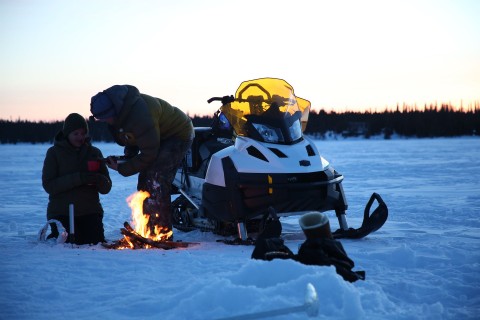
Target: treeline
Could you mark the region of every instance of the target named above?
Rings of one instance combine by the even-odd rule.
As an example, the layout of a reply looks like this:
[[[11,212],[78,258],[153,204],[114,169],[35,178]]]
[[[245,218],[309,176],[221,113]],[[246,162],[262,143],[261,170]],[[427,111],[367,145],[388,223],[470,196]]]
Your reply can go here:
[[[308,123],[305,133],[321,138],[330,133],[346,137],[353,136],[363,136],[367,138],[380,135],[388,139],[394,134],[406,137],[447,137],[480,135],[480,105],[476,104],[468,110],[456,109],[449,105],[433,106],[426,106],[421,110],[407,106],[399,107],[395,110],[386,110],[382,112],[348,112],[342,113],[318,111],[311,110]],[[52,142],[56,134],[61,130],[63,125],[63,121],[49,122],[33,122],[22,120],[0,120],[0,140],[1,144],[10,143],[43,143]],[[90,135],[94,141],[113,142],[112,138],[105,123],[89,121]],[[212,117],[206,116],[192,116],[194,127],[209,126],[212,121]]]
[[[398,107],[394,110],[386,110],[382,112],[364,112],[360,113],[350,112],[340,113],[320,111],[319,113],[313,112],[310,113],[308,125],[306,129],[306,133],[322,137],[329,132],[346,137],[351,136],[363,136],[367,138],[377,135],[382,135],[385,139],[389,139],[393,134],[406,137],[416,137],[420,138],[433,137],[447,137],[480,135],[480,105],[477,104],[468,110],[460,109],[456,109],[449,105],[433,106],[426,106],[421,110],[417,108],[408,106]]]

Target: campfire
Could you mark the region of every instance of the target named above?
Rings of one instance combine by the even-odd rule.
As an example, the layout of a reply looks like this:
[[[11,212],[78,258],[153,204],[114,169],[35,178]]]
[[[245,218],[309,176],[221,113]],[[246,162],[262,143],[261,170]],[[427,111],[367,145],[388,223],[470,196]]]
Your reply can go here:
[[[173,235],[173,231],[159,226],[155,226],[153,231],[149,226],[150,215],[144,214],[143,211],[143,201],[151,195],[145,191],[138,191],[127,198],[127,202],[132,211],[132,223],[124,222],[124,227],[119,230],[125,236],[121,239],[105,245],[104,246],[111,249],[143,249],[158,248],[166,250],[176,248],[187,247],[191,243],[183,242],[167,241]]]

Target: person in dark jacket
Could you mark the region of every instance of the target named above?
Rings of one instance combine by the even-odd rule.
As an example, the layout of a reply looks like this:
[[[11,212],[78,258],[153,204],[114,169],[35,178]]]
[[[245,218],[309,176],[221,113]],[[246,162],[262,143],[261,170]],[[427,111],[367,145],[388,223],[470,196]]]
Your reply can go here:
[[[47,211],[47,220],[54,219],[60,221],[66,230],[70,231],[69,214],[69,205],[73,203],[74,213],[74,243],[79,244],[96,244],[100,242],[105,242],[103,222],[104,211],[99,198],[99,193],[106,194],[111,190],[112,184],[106,164],[100,161],[103,157],[101,151],[92,145],[88,136],[88,124],[82,116],[76,113],[72,113],[67,116],[64,122],[63,129],[55,136],[54,145],[47,150],[42,173],[42,186],[49,195],[49,201]],[[58,230],[55,223],[50,223],[52,233],[47,238],[58,237]],[[69,238],[68,242],[73,242],[73,239]]]
[[[154,235],[171,234],[172,228],[171,186],[178,168],[192,144],[194,136],[194,130],[191,120],[184,112],[161,99],[141,93],[136,87],[129,85],[115,85],[91,97],[91,113],[96,120],[108,123],[109,129],[117,143],[124,147],[124,153],[127,158],[126,162],[120,163],[109,157],[108,166],[124,176],[130,176],[139,172],[137,190],[147,191],[150,195],[143,203],[143,213],[149,216],[149,227],[151,231],[157,230]]]

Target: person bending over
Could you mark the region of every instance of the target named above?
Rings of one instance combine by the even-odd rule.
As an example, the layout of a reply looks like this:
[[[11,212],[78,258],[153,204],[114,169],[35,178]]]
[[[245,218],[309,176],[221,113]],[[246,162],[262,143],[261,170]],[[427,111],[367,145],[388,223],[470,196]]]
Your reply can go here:
[[[194,136],[194,130],[191,120],[184,112],[161,99],[142,93],[135,87],[131,85],[115,85],[97,94],[91,98],[91,113],[96,120],[106,122],[117,144],[123,146],[127,161],[120,163],[109,157],[107,165],[112,169],[117,171],[123,176],[129,176],[139,173],[138,179],[137,190],[147,191],[150,195],[143,203],[143,213],[149,216],[149,230],[159,230],[157,234],[167,234],[172,230],[171,186],[176,172],[192,143]]]

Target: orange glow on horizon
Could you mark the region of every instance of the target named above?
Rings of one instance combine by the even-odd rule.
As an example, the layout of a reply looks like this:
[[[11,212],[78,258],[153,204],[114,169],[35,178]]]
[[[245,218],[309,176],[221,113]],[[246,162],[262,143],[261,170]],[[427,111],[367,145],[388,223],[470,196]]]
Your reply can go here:
[[[367,112],[371,113],[375,112],[380,113],[387,111],[391,112],[396,110],[403,111],[411,111],[415,110],[422,111],[426,108],[439,110],[443,106],[448,106],[450,110],[468,112],[480,109],[480,99],[466,103],[462,101],[456,103],[436,101],[429,103],[399,103],[391,105],[364,107],[338,107],[318,106],[312,105],[311,111],[317,112],[324,111],[328,113],[333,112],[339,113],[354,112],[363,113]],[[9,110],[0,110],[0,120],[15,121],[48,122],[62,122],[69,113],[76,112],[82,115],[87,119],[90,115],[89,107],[84,107],[74,108],[67,110],[62,108],[52,109],[48,112],[42,111],[41,108],[34,110],[29,109],[24,112],[15,112],[16,116],[8,115]],[[214,111],[210,112],[194,109],[196,110],[184,110],[190,117],[201,116],[212,116]]]

